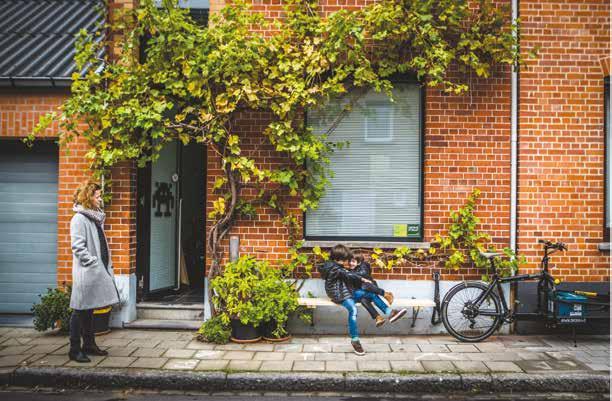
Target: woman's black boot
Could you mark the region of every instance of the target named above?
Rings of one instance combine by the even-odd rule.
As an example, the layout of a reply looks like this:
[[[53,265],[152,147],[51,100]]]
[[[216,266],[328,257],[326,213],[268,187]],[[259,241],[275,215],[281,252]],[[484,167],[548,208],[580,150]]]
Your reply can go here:
[[[69,354],[69,359],[80,363],[87,363],[92,361],[81,351],[75,351],[77,352],[70,351]]]

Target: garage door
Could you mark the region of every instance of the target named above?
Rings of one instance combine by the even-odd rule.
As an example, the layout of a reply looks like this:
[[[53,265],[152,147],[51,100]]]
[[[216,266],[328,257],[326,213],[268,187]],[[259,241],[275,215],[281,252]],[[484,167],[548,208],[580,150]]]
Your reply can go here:
[[[58,150],[54,142],[38,142],[31,148],[26,148],[21,142],[2,140],[0,144],[0,313],[30,313],[31,305],[39,300],[38,295],[46,292],[47,288],[56,287],[57,227]]]

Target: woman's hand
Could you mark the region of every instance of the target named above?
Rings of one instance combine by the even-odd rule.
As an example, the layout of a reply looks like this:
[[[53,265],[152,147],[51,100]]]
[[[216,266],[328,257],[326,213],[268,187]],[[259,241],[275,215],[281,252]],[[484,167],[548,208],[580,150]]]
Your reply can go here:
[[[364,278],[361,278],[362,282],[372,284],[372,281],[369,280]]]

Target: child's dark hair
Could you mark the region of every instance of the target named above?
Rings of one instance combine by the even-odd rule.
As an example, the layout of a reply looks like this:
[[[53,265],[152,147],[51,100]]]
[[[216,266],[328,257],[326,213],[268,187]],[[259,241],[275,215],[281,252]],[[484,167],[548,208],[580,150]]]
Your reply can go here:
[[[331,260],[336,261],[344,260],[348,261],[352,258],[352,254],[350,250],[345,246],[340,244],[333,246],[330,255]]]
[[[364,258],[363,254],[359,251],[352,251],[353,259],[359,264],[363,263],[364,262]]]

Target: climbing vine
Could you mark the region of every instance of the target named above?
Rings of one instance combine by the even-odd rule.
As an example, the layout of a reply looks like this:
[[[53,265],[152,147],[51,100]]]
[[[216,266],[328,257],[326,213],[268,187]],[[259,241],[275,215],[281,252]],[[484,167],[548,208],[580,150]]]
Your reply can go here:
[[[237,1],[214,14],[208,27],[199,26],[175,1],[166,0],[158,7],[153,0],[141,0],[137,8],[110,17],[108,29],[98,31],[100,35],[111,32],[112,36],[99,36],[81,32],[77,45],[76,66],[70,96],[56,113],[43,118],[30,139],[57,120],[61,129],[60,142],[65,144],[77,137],[85,137],[90,149],[87,155],[96,174],[104,176],[118,161],[133,160],[141,167],[157,159],[162,148],[171,141],[203,143],[215,156],[223,175],[214,182],[215,197],[208,218],[211,223],[207,233],[207,253],[212,260],[208,275],[210,280],[220,273],[223,250],[221,244],[239,218],[255,216],[259,208],[268,207],[276,211],[289,231],[292,257],[286,267],[289,271],[300,265],[310,265],[299,249],[299,216],[287,207],[287,201],[297,199],[301,211],[316,208],[329,182],[329,155],[341,148],[328,135],[346,113],[341,111],[326,133],[315,132],[304,123],[304,110],[322,107],[332,98],[367,90],[383,91],[391,96],[392,78],[398,74],[413,74],[424,84],[438,87],[447,92],[462,93],[470,88],[457,74],[450,74],[451,67],[488,78],[492,66],[499,63],[513,65],[523,63],[517,45],[518,26],[510,24],[507,10],[495,6],[488,0],[480,0],[477,8],[470,8],[467,0],[382,0],[358,10],[341,10],[325,16],[316,0],[284,0],[285,14],[281,19],[270,20],[252,11],[247,4]],[[287,162],[281,165],[263,165],[243,148],[244,138],[237,126],[239,117],[248,112],[261,112],[270,117],[262,133],[266,140]],[[118,56],[102,50],[117,44],[119,37],[121,48]],[[257,196],[245,196],[253,188]]]

